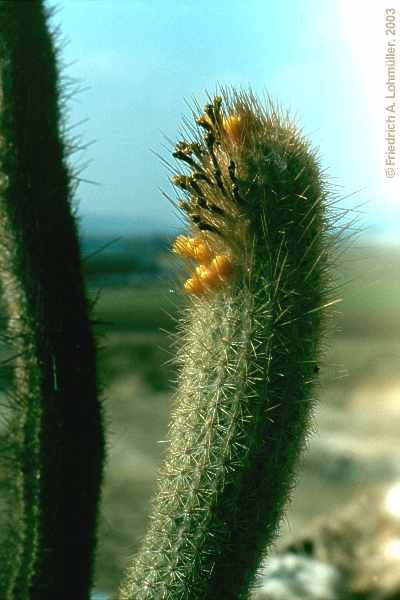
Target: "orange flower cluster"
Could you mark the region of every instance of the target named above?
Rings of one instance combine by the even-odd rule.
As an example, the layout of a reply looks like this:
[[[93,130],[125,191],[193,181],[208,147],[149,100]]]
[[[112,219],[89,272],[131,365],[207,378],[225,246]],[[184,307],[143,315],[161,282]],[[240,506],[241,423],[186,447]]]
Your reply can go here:
[[[172,250],[177,254],[183,257],[194,259],[199,263],[193,274],[184,284],[184,289],[187,293],[192,294],[200,295],[209,290],[225,284],[228,280],[232,272],[233,268],[232,262],[229,256],[214,253],[208,243],[204,239],[198,238],[190,238],[186,236],[178,236],[173,245]]]

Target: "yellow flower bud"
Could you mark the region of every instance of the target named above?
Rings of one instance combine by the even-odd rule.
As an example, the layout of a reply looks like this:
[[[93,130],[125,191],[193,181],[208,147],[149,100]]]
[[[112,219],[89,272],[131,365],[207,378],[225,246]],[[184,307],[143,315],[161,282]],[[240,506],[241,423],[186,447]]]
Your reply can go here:
[[[201,280],[202,282],[205,286],[212,287],[210,288],[219,286],[222,282],[222,281],[218,274],[216,270],[210,269],[209,270],[206,266],[203,272],[202,271]]]
[[[224,279],[230,275],[233,269],[232,261],[228,256],[222,255],[217,255],[212,261],[210,266],[210,270],[214,271],[220,277]]]
[[[228,137],[233,143],[238,144],[241,140],[243,129],[243,123],[241,119],[240,115],[232,115],[223,119],[223,127]]]
[[[172,251],[177,254],[184,257],[188,257],[192,258],[194,250],[195,244],[194,245],[195,240],[186,236],[181,235],[176,238],[172,247]]]
[[[201,264],[196,267],[196,276],[201,279],[199,280],[205,279],[207,278],[207,274],[208,270],[207,266],[203,264]]]
[[[201,280],[197,276],[193,276],[193,277],[187,279],[184,284],[184,289],[186,293],[200,295],[198,294],[202,294],[205,290],[205,287],[203,285]]]
[[[214,254],[208,244],[201,241],[195,245],[194,250],[193,257],[200,263],[208,263],[213,259]]]

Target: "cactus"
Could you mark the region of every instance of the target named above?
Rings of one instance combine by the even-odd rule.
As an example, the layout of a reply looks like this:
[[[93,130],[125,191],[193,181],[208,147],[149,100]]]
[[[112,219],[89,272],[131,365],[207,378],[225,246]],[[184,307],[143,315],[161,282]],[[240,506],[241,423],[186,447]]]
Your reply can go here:
[[[76,224],[72,212],[71,199],[76,183],[74,174],[66,162],[72,146],[63,131],[59,100],[60,85],[53,39],[48,29],[48,14],[40,0],[27,2],[0,1],[0,71],[1,93],[0,120],[0,274],[8,320],[6,336],[12,343],[16,354],[14,391],[9,398],[10,422],[8,436],[2,440],[0,451],[8,510],[6,529],[2,531],[0,550],[0,597],[5,600],[52,599],[63,597],[87,600],[92,581],[97,514],[104,452],[102,413],[97,391],[95,346],[88,317],[88,308],[81,271]]]
[[[182,196],[178,205],[187,219],[190,235],[177,237],[172,248],[191,272],[182,287],[190,299],[178,327],[177,337],[179,374],[173,418],[169,430],[169,447],[162,467],[147,534],[140,551],[129,566],[119,599],[246,599],[265,551],[274,538],[294,481],[295,469],[309,429],[313,404],[313,386],[321,356],[321,339],[332,294],[327,210],[327,188],[315,154],[294,123],[270,101],[264,108],[251,93],[223,90],[197,118],[198,129],[190,128],[194,139],[178,142],[173,156],[183,165],[172,179]]]
[[[249,596],[260,561],[275,535],[293,485],[299,457],[310,428],[322,338],[332,300],[328,190],[315,153],[296,126],[280,109],[269,102],[264,108],[251,93],[223,90],[198,117],[193,141],[180,141],[173,154],[181,166],[172,180],[183,196],[178,204],[188,221],[189,235],[177,237],[172,248],[191,272],[180,284],[189,301],[179,323],[176,341],[179,372],[169,444],[152,509],[150,528],[119,589],[119,599],[243,599]],[[80,267],[80,250],[71,203],[76,179],[66,159],[73,148],[63,131],[56,50],[42,0],[0,2],[0,231],[0,275],[8,318],[6,336],[15,347],[14,393],[10,397],[9,433],[0,443],[5,495],[10,515],[0,543],[0,597],[7,600],[50,599],[61,597],[88,600],[91,586],[96,536],[97,513],[105,450],[96,369],[96,345],[91,330],[88,305]]]

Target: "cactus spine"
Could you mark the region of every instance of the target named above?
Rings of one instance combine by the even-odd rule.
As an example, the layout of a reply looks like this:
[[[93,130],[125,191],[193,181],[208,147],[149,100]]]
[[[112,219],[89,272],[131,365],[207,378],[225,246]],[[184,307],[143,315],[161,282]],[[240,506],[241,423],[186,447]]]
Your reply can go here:
[[[321,337],[332,290],[329,277],[327,190],[315,153],[294,124],[271,103],[264,109],[252,94],[225,90],[222,97],[216,97],[198,118],[193,140],[178,143],[174,155],[183,166],[172,180],[184,195],[179,204],[188,221],[190,236],[179,236],[172,247],[193,272],[183,285],[190,299],[177,333],[179,375],[174,412],[169,431],[169,444],[152,509],[150,526],[138,556],[132,561],[120,590],[120,600],[157,599],[214,599],[234,600],[247,598],[264,552],[273,539],[293,484],[296,465],[309,429],[313,404],[313,387],[321,354]]]
[[[75,222],[71,210],[71,199],[75,181],[66,161],[70,148],[69,141],[62,135],[59,98],[60,86],[53,37],[48,30],[48,15],[41,0],[26,2],[6,1],[0,2],[0,83],[1,87],[0,132],[0,274],[8,317],[7,336],[14,346],[16,357],[14,392],[10,399],[11,419],[9,436],[1,443],[0,456],[3,461],[8,506],[7,527],[2,532],[1,555],[0,597],[5,600],[53,600],[61,597],[88,600],[92,580],[95,534],[104,449],[101,408],[97,395],[95,348],[88,318],[88,309],[80,267],[79,247]]]

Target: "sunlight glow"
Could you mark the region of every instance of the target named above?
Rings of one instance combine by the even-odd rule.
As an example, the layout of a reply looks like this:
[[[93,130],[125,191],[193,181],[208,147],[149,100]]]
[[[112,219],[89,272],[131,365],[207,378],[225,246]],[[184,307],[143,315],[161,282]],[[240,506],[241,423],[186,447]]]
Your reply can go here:
[[[389,514],[396,518],[400,518],[400,482],[390,488],[386,495],[385,502],[385,508]]]

